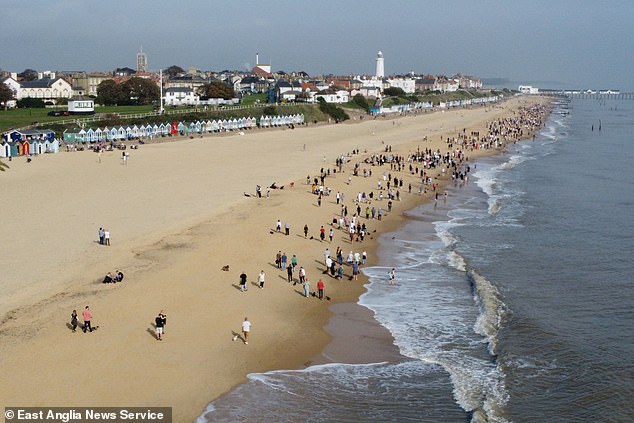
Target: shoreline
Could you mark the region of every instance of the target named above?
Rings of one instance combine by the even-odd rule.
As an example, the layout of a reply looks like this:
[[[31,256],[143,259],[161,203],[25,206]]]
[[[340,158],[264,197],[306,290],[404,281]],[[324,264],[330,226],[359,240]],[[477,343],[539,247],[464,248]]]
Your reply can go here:
[[[69,394],[54,392],[65,385],[54,375],[67,372],[67,377],[88,393],[72,392],[77,404],[96,405],[93,401],[137,404],[141,401],[159,405],[174,404],[174,418],[191,420],[201,414],[208,403],[244,381],[246,374],[281,368],[306,368],[306,357],[314,357],[329,344],[329,336],[323,329],[332,314],[324,304],[303,298],[283,283],[285,276],[276,274],[273,259],[279,243],[298,253],[300,264],[306,263],[313,291],[321,264],[316,267],[313,259],[322,257],[322,244],[309,242],[300,235],[303,216],[315,235],[320,222],[327,223],[303,181],[295,179],[295,189],[274,190],[270,199],[235,199],[236,191],[242,192],[245,181],[240,181],[221,198],[210,217],[188,225],[175,234],[169,235],[169,226],[152,237],[144,250],[120,251],[97,257],[97,261],[133,259],[138,269],[126,273],[127,280],[121,285],[104,287],[98,282],[84,283],[83,292],[76,289],[35,307],[36,313],[25,312],[2,324],[2,337],[12,337],[16,344],[2,347],[5,357],[1,365],[10,377],[22,378],[12,392],[2,389],[1,396],[5,400],[63,405]],[[356,132],[356,138],[348,139],[344,148],[338,140],[327,140],[334,154],[352,150],[363,136],[379,147],[378,137],[404,155],[421,142],[411,137],[394,144],[388,137],[400,138],[400,126],[416,125],[410,121],[433,116],[429,114],[399,118],[399,124],[382,121],[375,125],[317,128],[316,140],[327,139],[331,130],[345,138],[348,132]],[[90,297],[101,329],[87,341],[74,339],[61,345],[46,358],[29,369],[19,365],[19,358],[32,357],[31,351],[61,336],[67,341],[66,328],[58,328],[70,304],[80,304]],[[79,351],[113,357],[114,369],[102,363],[92,368],[106,388],[86,380],[77,369],[64,364],[64,357],[76,355]],[[326,292],[337,303],[356,302],[365,289],[362,285],[326,279]],[[287,204],[312,204],[293,220],[291,238],[268,232]],[[253,341],[248,347],[225,342],[230,328],[239,329],[240,315],[247,313],[254,324]],[[150,324],[153,314],[165,306],[168,316],[167,334],[161,350],[150,353],[155,346]],[[358,188],[372,190],[375,179],[355,178],[353,186],[346,188],[345,180],[337,174],[327,180],[348,191],[345,196],[351,199]],[[29,377],[38,374],[50,374],[49,393],[34,395],[28,388]],[[194,387],[156,394],[150,387],[175,378],[189,381]],[[229,286],[237,283],[241,259],[251,257],[247,272],[250,291],[244,294]],[[383,233],[399,220],[393,217],[408,209],[405,203],[418,204],[422,198],[412,194],[408,201],[402,201],[379,229]],[[469,114],[468,110],[456,110],[436,115],[440,128],[428,125],[427,135],[436,138],[448,114],[460,121],[461,114]],[[118,378],[125,369],[148,379],[148,385],[135,381],[121,390]],[[259,169],[257,158],[246,164],[262,171],[257,180],[274,181],[280,170]],[[267,273],[267,288],[260,294],[252,284],[261,268]],[[147,321],[147,336],[138,337],[139,324],[133,326],[140,318]],[[151,362],[158,357],[166,370],[156,376]],[[302,128],[294,132],[301,140],[290,143],[298,147],[309,134]],[[319,167],[321,152],[314,152],[310,161],[314,170]],[[326,197],[324,208],[336,210],[332,197]],[[277,133],[268,137],[268,147],[275,147]],[[30,324],[43,324],[41,329],[24,330]],[[232,266],[226,275],[219,270],[225,263]],[[376,263],[375,252],[368,249],[370,263]],[[299,172],[290,167],[285,173],[297,176]],[[262,161],[270,148],[260,148]],[[107,309],[117,310],[117,316],[107,315]],[[134,242],[124,239],[121,243],[125,248]],[[123,338],[127,351],[117,348]],[[341,233],[338,242],[348,248]],[[222,362],[221,368],[213,365],[215,358]],[[205,195],[193,187],[195,197]],[[91,266],[85,265],[75,272],[80,273]],[[225,140],[242,140],[227,136]],[[309,148],[320,148],[310,142]],[[235,351],[227,358],[227,350]],[[188,363],[179,362],[186,356]],[[267,346],[255,346],[265,341]],[[104,395],[89,395],[97,391]],[[380,135],[371,139],[379,129]],[[173,147],[184,153],[186,149]],[[263,252],[258,246],[267,246]]]

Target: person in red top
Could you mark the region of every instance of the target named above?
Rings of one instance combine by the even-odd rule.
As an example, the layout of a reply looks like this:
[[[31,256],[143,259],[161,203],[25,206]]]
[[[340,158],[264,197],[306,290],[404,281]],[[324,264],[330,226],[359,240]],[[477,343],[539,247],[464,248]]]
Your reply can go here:
[[[325,238],[325,228],[322,226],[321,225],[320,232],[320,240],[323,242]]]
[[[92,316],[92,314],[90,310],[88,304],[83,311],[82,316],[84,321],[83,330],[84,334],[88,329],[91,333],[92,331],[91,322]]]
[[[324,289],[325,286],[324,283],[321,278],[317,282],[318,296],[321,301],[323,299]]]

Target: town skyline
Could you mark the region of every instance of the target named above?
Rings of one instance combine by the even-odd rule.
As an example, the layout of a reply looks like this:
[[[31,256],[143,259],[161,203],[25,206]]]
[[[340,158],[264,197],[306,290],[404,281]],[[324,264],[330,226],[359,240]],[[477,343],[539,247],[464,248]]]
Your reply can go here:
[[[372,0],[362,2],[354,0],[341,4],[327,0],[317,8],[306,9],[290,1],[277,1],[263,9],[258,3],[190,2],[181,9],[164,1],[125,3],[115,0],[106,4],[90,4],[76,0],[64,0],[53,6],[40,0],[13,3],[4,10],[13,27],[28,29],[5,32],[0,55],[0,69],[18,73],[25,69],[71,71],[106,71],[121,67],[136,68],[135,55],[141,45],[148,58],[148,70],[157,71],[173,65],[209,70],[247,70],[255,66],[255,53],[259,53],[262,63],[271,63],[273,70],[303,71],[311,75],[370,75],[374,73],[374,57],[379,49],[385,54],[385,75],[421,74],[448,75],[462,73],[515,86],[519,83],[532,83],[543,88],[582,88],[634,90],[629,70],[634,68],[634,58],[622,52],[622,46],[631,44],[634,40],[630,23],[634,15],[631,5],[625,1],[613,1],[609,9],[591,2],[559,1],[515,2],[511,5],[498,1],[470,2],[459,0],[430,5],[422,2],[402,2],[397,7]],[[92,25],[85,31],[80,23],[93,21],[95,15],[103,25]]]

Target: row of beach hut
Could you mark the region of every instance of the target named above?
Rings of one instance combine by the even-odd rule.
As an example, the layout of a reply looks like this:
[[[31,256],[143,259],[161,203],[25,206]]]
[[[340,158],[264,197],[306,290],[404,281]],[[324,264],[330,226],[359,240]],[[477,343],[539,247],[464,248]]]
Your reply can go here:
[[[0,142],[0,157],[14,157],[48,153],[55,153],[59,152],[59,142],[55,137],[54,131],[47,129],[41,129],[39,130],[14,130],[4,134]]]
[[[275,127],[304,124],[304,114],[280,116],[262,116],[258,119],[251,117],[245,117],[238,119],[211,120],[191,122],[181,122],[113,127],[65,130],[63,134],[63,140],[68,143],[85,142],[114,141],[172,135],[187,135],[195,133],[210,133],[249,129],[257,127]],[[27,155],[59,152],[60,144],[52,130],[48,129],[35,130],[14,130],[4,134],[0,143],[0,157],[13,157]]]
[[[303,114],[283,116],[263,116],[258,119],[251,117],[244,117],[239,119],[213,120],[190,122],[180,122],[126,126],[106,128],[73,129],[65,131],[63,136],[64,142],[91,142],[125,140],[173,135],[186,135],[196,133],[210,133],[249,129],[257,127],[273,127],[305,123]]]

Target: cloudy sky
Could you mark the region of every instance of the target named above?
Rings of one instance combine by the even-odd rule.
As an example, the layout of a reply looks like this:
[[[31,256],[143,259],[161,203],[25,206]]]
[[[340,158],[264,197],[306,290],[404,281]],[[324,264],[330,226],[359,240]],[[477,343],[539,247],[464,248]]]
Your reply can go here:
[[[634,0],[440,0],[436,1],[416,0],[323,0],[319,1],[191,0],[176,1],[154,0],[2,0],[0,39],[0,69],[20,72],[25,69],[109,71],[124,66],[135,68],[137,51],[142,46],[148,57],[148,67],[153,71],[175,64],[185,68],[192,66],[203,70],[246,69],[255,65],[255,53],[259,51],[261,63],[271,63],[274,70],[303,71],[312,74],[373,74],[377,50],[384,52],[386,74],[418,73],[449,74],[460,72],[483,78],[506,78],[511,86],[524,82],[547,88],[581,88],[634,90]]]

